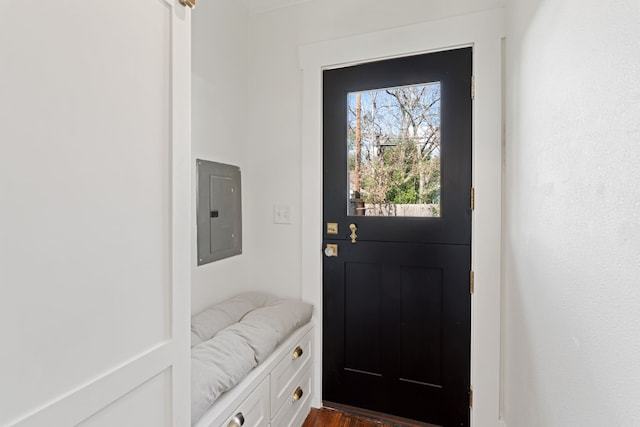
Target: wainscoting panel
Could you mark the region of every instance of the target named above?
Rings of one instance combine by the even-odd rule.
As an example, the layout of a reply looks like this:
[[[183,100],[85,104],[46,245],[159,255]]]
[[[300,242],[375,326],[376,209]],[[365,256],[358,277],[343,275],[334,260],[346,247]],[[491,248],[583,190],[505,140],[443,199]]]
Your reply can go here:
[[[3,209],[0,224],[0,338],[0,425],[67,427],[86,421],[88,425],[127,425],[123,420],[137,420],[136,425],[189,425],[190,206],[190,11],[174,0],[82,2],[64,0],[59,2],[25,2],[11,12],[0,14],[0,145],[0,191]]]

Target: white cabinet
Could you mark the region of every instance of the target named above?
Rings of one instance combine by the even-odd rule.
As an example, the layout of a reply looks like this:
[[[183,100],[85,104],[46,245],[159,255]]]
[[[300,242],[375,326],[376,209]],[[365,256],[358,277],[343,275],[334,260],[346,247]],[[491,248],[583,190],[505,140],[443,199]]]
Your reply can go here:
[[[255,390],[238,406],[220,427],[265,427],[270,423],[272,427],[300,427],[310,409],[311,376],[312,350],[311,352],[312,331],[308,331],[300,340],[287,343],[279,350],[279,357],[275,366]]]
[[[198,427],[301,427],[310,410],[313,365],[312,350],[313,327],[311,323],[298,329],[264,362],[256,368],[238,385],[221,396],[216,402],[194,426]]]
[[[286,396],[287,398],[274,416],[272,412],[272,426],[285,427],[300,427],[309,411],[309,399],[311,387],[311,370],[307,369],[306,371],[300,372],[292,383],[291,386],[287,387]]]
[[[225,427],[238,427],[242,426],[263,427],[267,427],[270,422],[269,393],[270,392],[269,381],[269,377],[266,377],[260,384],[235,410],[233,414],[222,424]]]
[[[271,373],[271,414],[275,415],[286,400],[293,400],[293,394],[298,387],[302,386],[301,382],[301,375],[311,366],[311,346],[312,338],[311,333],[307,333],[300,341],[291,346],[290,351],[287,356],[283,357]],[[304,388],[301,393],[309,394],[311,388]]]

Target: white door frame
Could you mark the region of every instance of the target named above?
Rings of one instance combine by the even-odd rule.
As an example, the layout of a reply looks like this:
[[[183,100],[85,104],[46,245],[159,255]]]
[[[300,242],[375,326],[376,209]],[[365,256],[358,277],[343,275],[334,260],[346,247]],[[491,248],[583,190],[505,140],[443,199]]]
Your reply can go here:
[[[322,251],[322,70],[359,63],[468,46],[473,46],[473,65],[475,80],[475,96],[473,108],[473,184],[476,196],[472,233],[472,268],[475,273],[475,291],[472,302],[471,382],[474,392],[473,408],[471,412],[471,425],[479,427],[500,425],[499,401],[500,389],[501,226],[502,126],[502,40],[504,36],[505,13],[502,8],[487,11],[336,40],[324,41],[299,47],[299,54],[303,88],[302,137],[302,159],[301,246],[302,298],[316,306],[315,351],[315,381],[312,405],[319,408],[322,404]]]

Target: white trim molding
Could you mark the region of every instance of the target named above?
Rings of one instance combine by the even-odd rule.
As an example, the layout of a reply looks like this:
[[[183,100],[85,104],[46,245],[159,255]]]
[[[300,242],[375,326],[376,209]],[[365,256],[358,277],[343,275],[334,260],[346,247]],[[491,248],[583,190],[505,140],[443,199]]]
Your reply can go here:
[[[301,202],[301,246],[302,298],[316,306],[315,351],[315,378],[322,378],[322,171],[322,70],[346,65],[468,46],[473,46],[473,64],[475,80],[475,95],[473,117],[473,184],[476,196],[472,235],[472,267],[475,273],[475,292],[472,299],[472,329],[471,382],[474,392],[473,408],[471,412],[471,425],[477,427],[501,426],[499,410],[500,378],[501,236],[502,106],[502,41],[505,30],[505,13],[503,9],[493,9],[486,11],[341,39],[324,41],[299,47],[300,67],[302,71],[302,185],[304,189]],[[319,408],[322,402],[321,379],[315,383],[312,405]]]

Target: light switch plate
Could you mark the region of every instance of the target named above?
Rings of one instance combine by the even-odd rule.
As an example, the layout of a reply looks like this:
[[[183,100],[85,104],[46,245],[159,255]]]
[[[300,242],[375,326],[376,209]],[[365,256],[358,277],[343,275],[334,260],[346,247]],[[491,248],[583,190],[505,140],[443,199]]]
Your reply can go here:
[[[273,223],[278,224],[291,224],[291,210],[289,205],[274,205],[273,210]]]

